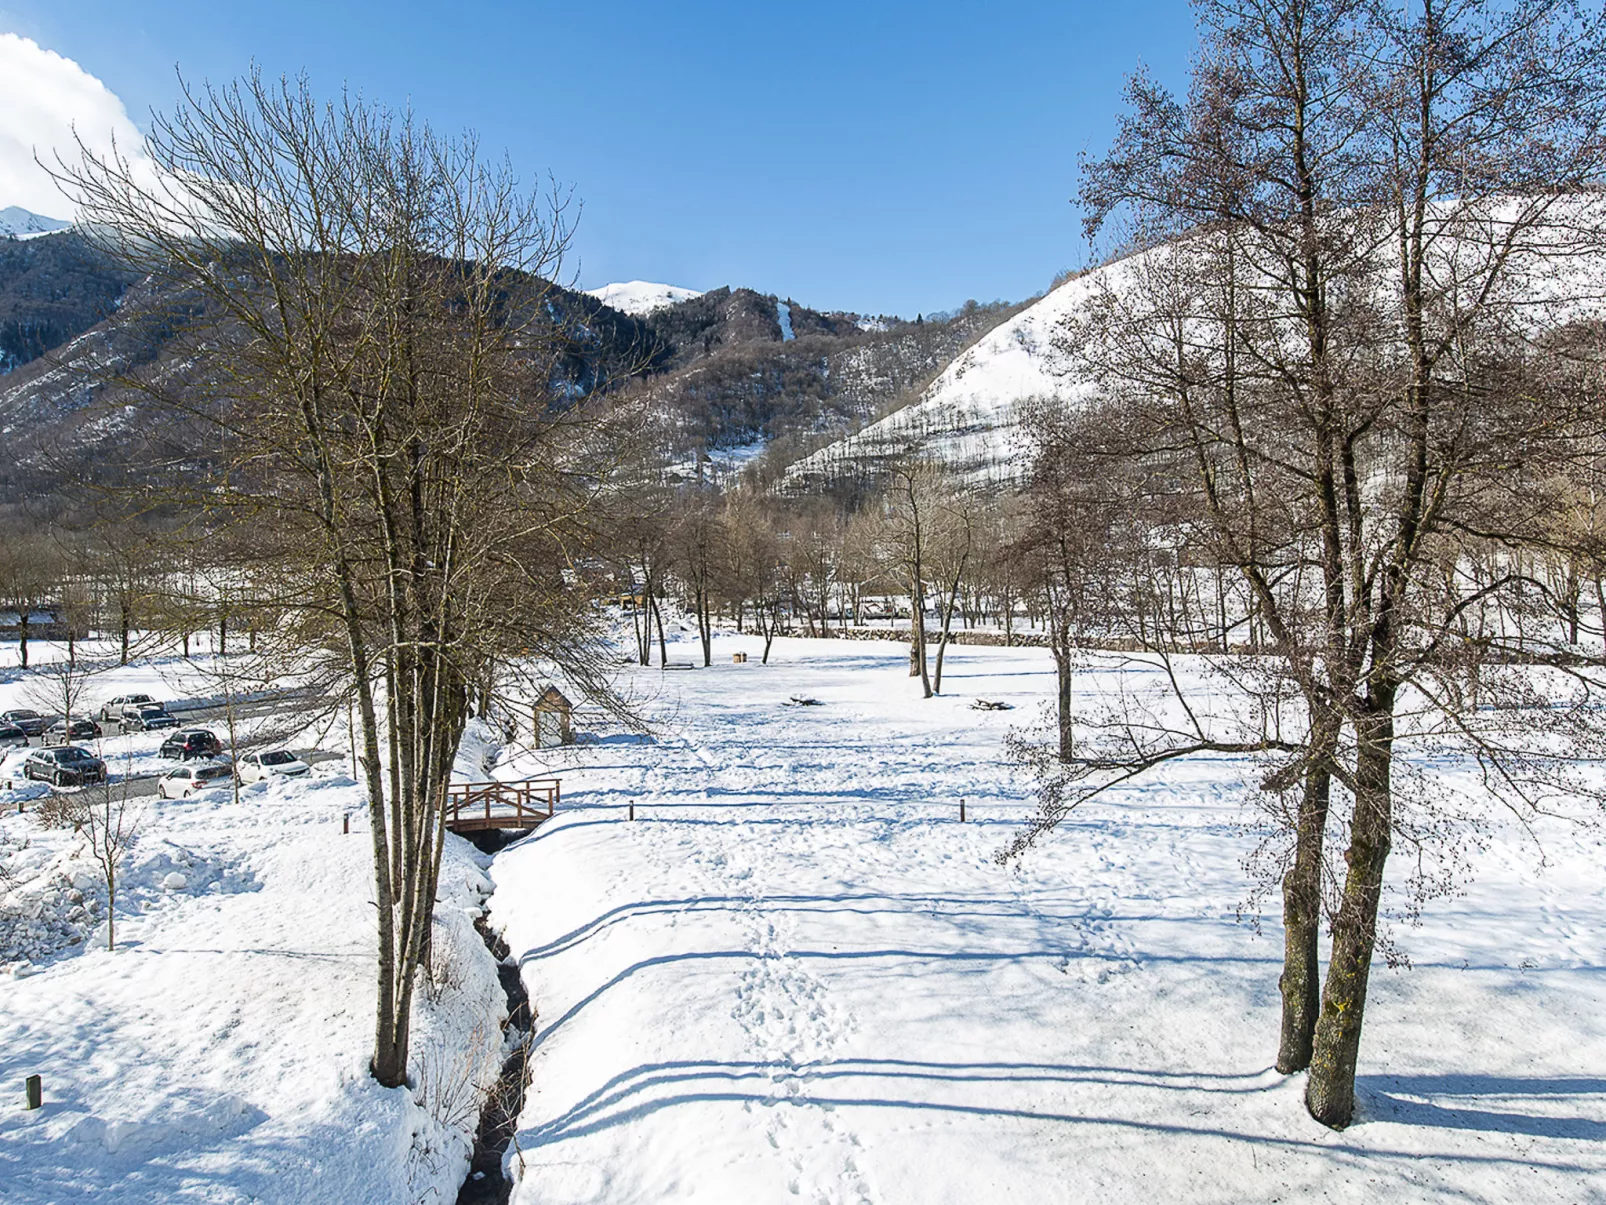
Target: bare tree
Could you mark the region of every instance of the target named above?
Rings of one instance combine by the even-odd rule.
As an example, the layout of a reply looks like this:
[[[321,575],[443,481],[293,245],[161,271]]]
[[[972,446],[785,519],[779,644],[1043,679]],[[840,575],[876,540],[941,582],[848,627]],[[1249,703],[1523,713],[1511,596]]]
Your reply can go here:
[[[930,553],[927,560],[938,587],[941,625],[933,671],[932,691],[941,694],[943,666],[953,620],[961,595],[974,566],[976,553],[976,498],[972,492],[950,481],[936,500]]]
[[[537,654],[589,692],[606,693],[605,649],[571,565],[597,543],[589,520],[618,450],[590,404],[553,396],[554,364],[569,344],[550,304],[568,235],[564,197],[527,194],[508,169],[487,167],[472,140],[457,143],[354,99],[321,106],[305,85],[252,78],[225,88],[189,92],[176,113],[155,119],[146,149],[155,179],[124,160],[88,154],[61,179],[112,255],[188,300],[176,339],[193,348],[198,372],[176,380],[134,368],[121,384],[154,406],[167,426],[216,452],[200,479],[152,486],[198,530],[235,532],[226,568],[254,581],[254,606],[280,617],[267,649],[340,673],[332,700],[354,699],[372,839],[379,956],[374,1076],[390,1087],[406,1081],[414,982],[425,958],[444,835],[443,796],[474,692],[495,667]],[[210,618],[222,630],[233,600],[215,597]],[[119,312],[125,323],[174,319],[163,313]]]
[[[101,784],[84,788],[73,810],[78,829],[107,891],[107,950],[115,949],[116,902],[119,884],[119,870],[123,857],[136,840],[142,816],[142,806],[130,798],[127,778],[121,782]]]
[[[924,462],[912,461],[892,466],[888,491],[891,542],[910,601],[911,630],[910,649],[910,677],[920,677],[924,696],[929,699],[933,694],[928,657],[926,626],[928,559],[936,500],[944,478],[941,467]]]
[[[1532,803],[1532,783],[1559,772],[1558,761],[1516,748],[1462,704],[1467,689],[1515,689],[1499,662],[1471,656],[1462,621],[1478,610],[1523,609],[1533,583],[1518,556],[1506,555],[1478,582],[1466,553],[1481,540],[1512,550],[1544,536],[1531,516],[1547,511],[1545,478],[1587,410],[1577,389],[1544,380],[1530,349],[1549,318],[1579,298],[1565,265],[1595,244],[1599,205],[1584,192],[1599,175],[1603,128],[1601,31],[1562,4],[1425,3],[1400,12],[1329,0],[1253,0],[1202,6],[1205,45],[1184,103],[1139,76],[1129,95],[1133,108],[1111,155],[1089,166],[1085,193],[1095,230],[1119,211],[1132,217],[1142,244],[1174,241],[1134,261],[1132,288],[1107,294],[1072,336],[1107,392],[1128,404],[1139,457],[1186,488],[1212,560],[1239,573],[1304,713],[1300,731],[1268,737],[1264,748],[1292,754],[1266,781],[1277,790],[1302,785],[1284,891],[1285,949],[1282,1071],[1310,1068],[1306,1101],[1314,1117],[1339,1128],[1351,1120],[1355,1066],[1390,842],[1422,831],[1402,814],[1394,787],[1399,740],[1452,737],[1491,768],[1489,780],[1510,803]],[[1348,844],[1327,980],[1317,1003],[1319,891],[1335,783],[1348,799]],[[1200,743],[1185,733],[1149,746],[1149,764]]]

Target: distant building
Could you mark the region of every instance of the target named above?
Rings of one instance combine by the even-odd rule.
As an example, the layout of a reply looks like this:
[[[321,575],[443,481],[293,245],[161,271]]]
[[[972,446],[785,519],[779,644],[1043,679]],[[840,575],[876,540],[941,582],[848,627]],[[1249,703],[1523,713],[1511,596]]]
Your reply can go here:
[[[31,608],[28,615],[27,636],[29,640],[55,640],[82,639],[87,636],[87,626],[81,622],[74,624],[69,621],[66,610],[49,604]],[[0,609],[0,641],[19,641],[22,634],[19,613],[16,609]]]

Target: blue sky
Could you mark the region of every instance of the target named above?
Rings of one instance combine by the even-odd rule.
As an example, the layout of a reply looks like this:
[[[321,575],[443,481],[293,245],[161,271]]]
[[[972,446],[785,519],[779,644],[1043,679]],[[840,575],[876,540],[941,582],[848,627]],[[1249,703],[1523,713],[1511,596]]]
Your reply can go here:
[[[307,71],[319,93],[347,85],[389,105],[407,105],[442,130],[476,129],[488,150],[506,150],[520,170],[570,182],[584,202],[575,266],[584,287],[637,277],[699,288],[742,284],[819,307],[905,314],[950,308],[966,300],[1018,299],[1044,290],[1055,272],[1089,258],[1072,204],[1078,153],[1102,149],[1111,132],[1123,77],[1140,64],[1179,84],[1195,39],[1186,0],[1139,0],[1135,3],[817,3],[805,4],[461,2],[450,4],[156,0],[0,0],[0,27],[76,61],[121,97],[136,125],[174,100],[176,64],[190,78],[228,79],[256,60],[270,73]]]

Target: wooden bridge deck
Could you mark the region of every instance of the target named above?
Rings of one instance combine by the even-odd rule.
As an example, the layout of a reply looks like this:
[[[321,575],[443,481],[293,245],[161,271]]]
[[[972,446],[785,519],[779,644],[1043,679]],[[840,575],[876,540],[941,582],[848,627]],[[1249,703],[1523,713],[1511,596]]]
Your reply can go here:
[[[447,790],[445,813],[447,830],[458,833],[506,829],[533,829],[553,815],[560,798],[560,779],[531,779],[518,782],[502,782],[494,781],[451,784]]]

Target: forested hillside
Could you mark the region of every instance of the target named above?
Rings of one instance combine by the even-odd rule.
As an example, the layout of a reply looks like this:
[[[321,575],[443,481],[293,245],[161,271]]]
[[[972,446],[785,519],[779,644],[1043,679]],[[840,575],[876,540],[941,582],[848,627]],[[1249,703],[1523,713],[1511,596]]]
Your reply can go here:
[[[1016,309],[971,302],[950,314],[906,320],[816,310],[744,288],[720,288],[638,316],[615,310],[593,296],[553,286],[548,309],[564,350],[553,360],[553,383],[561,396],[647,391],[660,459],[671,465],[702,453],[762,443],[774,450],[769,462],[777,468],[915,398],[953,358]],[[109,443],[129,438],[129,417],[121,412],[118,375],[155,365],[177,380],[198,370],[193,358],[169,345],[193,317],[183,297],[137,294],[145,320],[136,325],[104,322],[136,282],[76,231],[0,242],[0,425],[12,453],[0,475],[0,489],[12,496],[25,471],[36,494],[49,481],[93,467]]]
[[[132,278],[93,250],[78,233],[67,232],[26,238],[0,237],[0,373],[8,372],[63,344],[108,316]]]

